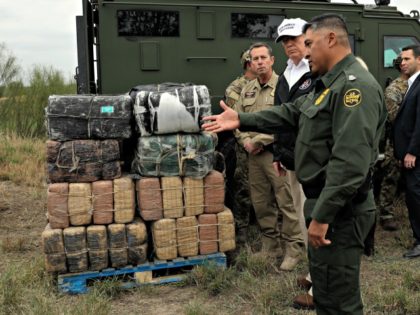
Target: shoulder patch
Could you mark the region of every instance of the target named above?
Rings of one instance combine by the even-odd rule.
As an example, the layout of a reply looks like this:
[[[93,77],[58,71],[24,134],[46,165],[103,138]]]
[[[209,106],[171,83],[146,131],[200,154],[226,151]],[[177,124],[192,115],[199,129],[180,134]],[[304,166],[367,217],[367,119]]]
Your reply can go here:
[[[245,98],[253,98],[255,96],[256,92],[246,92],[245,94]]]
[[[299,86],[299,90],[306,90],[309,86],[310,88],[310,86],[312,82],[312,81],[310,78],[306,80]]]
[[[362,100],[362,93],[357,89],[348,89],[344,95],[343,101],[345,106],[348,107],[354,107],[360,104]]]
[[[326,89],[325,89],[319,97],[315,100],[315,104],[316,106],[320,105],[323,100],[329,92],[331,90],[328,88]]]

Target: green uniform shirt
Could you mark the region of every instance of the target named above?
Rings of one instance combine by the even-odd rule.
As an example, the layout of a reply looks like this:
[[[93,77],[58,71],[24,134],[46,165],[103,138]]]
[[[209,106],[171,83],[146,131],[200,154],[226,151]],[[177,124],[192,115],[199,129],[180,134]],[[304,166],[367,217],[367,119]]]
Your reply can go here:
[[[364,69],[351,53],[349,54],[316,82],[314,90],[307,95],[300,97],[295,102],[283,104],[254,114],[240,113],[240,120],[241,130],[251,130],[268,133],[275,133],[280,126],[291,125],[298,129],[295,153],[296,173],[299,180],[303,185],[316,185],[320,183],[324,185],[320,195],[313,207],[311,217],[322,223],[331,223],[341,208],[355,196],[359,187],[364,183],[370,168],[374,165],[378,152],[378,144],[386,118],[386,111],[383,101],[383,93],[380,86],[371,74]],[[376,208],[372,197],[359,206],[370,210]]]

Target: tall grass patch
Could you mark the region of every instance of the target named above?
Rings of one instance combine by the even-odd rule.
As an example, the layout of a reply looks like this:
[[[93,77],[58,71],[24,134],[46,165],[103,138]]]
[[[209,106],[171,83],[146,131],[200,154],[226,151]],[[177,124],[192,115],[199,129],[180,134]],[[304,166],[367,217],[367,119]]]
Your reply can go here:
[[[0,114],[2,118],[0,122],[0,130],[6,133],[14,133],[22,137],[45,137],[46,132],[44,121],[44,109],[47,105],[48,96],[54,94],[75,94],[76,90],[75,83],[65,79],[61,72],[49,67],[35,66],[29,74],[29,85],[25,86],[21,81],[11,83],[6,86],[3,97],[0,101]]]
[[[7,135],[0,132],[0,180],[9,180],[14,182],[17,184],[23,184],[35,187],[41,186],[45,181],[45,161],[46,157],[45,146],[45,141],[41,139],[35,139],[23,138],[15,134],[11,133]]]

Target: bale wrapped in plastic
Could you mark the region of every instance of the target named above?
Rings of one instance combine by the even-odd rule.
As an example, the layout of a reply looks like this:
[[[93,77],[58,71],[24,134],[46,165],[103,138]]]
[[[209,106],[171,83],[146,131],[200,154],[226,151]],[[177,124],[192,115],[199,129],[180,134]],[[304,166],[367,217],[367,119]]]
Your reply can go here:
[[[198,225],[197,220],[195,216],[190,216],[188,217],[184,217],[176,219],[176,228],[177,240],[178,252],[179,256],[183,257],[196,256],[198,253]]]
[[[235,237],[235,231],[234,218],[232,213],[230,209],[227,208],[222,212],[217,213],[218,225],[219,252],[224,252],[234,250],[236,246]]]
[[[69,186],[68,209],[70,220],[71,225],[76,226],[83,225],[87,225],[91,223],[92,215],[91,185],[90,183],[70,183]]]
[[[69,272],[80,272],[88,270],[88,258],[86,242],[86,227],[70,227],[63,230],[64,243],[66,254],[68,269]]]
[[[138,143],[136,155],[132,167],[132,172],[145,176],[186,176],[202,178],[213,169],[214,151],[217,140],[213,134],[203,132],[199,134],[176,134],[161,136],[140,137]]]
[[[120,177],[122,178],[115,179],[113,184],[114,190],[114,223],[128,223],[133,221],[135,213],[135,191],[134,182],[132,178],[128,177]]]
[[[148,89],[137,91],[136,100],[134,106],[134,113],[138,128],[142,136],[149,136],[153,134],[165,134],[181,132],[192,133],[196,133],[200,131],[202,118],[211,114],[211,109],[210,96],[207,87],[203,85],[171,86],[163,86],[157,85],[154,90]]]
[[[131,123],[133,119],[133,101],[129,95],[108,96],[104,95],[51,95],[48,100],[48,105],[45,110],[46,114],[47,130],[49,139],[64,141],[76,139],[128,139],[132,134],[132,130]]]
[[[200,242],[199,244],[200,254],[202,255],[214,253],[218,252],[218,228],[217,223],[218,223],[216,214],[203,214],[198,216],[199,230],[199,238]]]
[[[63,233],[62,229],[54,229],[48,224],[42,233],[42,241],[43,249],[45,256],[45,267],[47,272],[54,273],[67,273],[66,258],[65,250],[64,248]]]
[[[87,239],[89,262],[90,265],[89,270],[101,270],[107,268],[109,263],[108,258],[108,247],[107,230],[105,225],[92,225],[87,227]]]
[[[137,265],[143,263],[147,260],[147,233],[146,226],[141,219],[136,219],[134,222],[126,225],[126,229],[128,252],[128,263],[133,265]]]
[[[137,199],[140,215],[145,221],[154,221],[163,218],[163,212],[162,193],[159,178],[142,178],[136,182]]]
[[[108,224],[113,223],[113,212],[114,208],[113,206],[114,202],[113,187],[113,181],[109,180],[100,180],[92,183],[92,195],[93,217],[93,224]]]
[[[152,223],[152,234],[155,253],[157,258],[164,260],[173,259],[177,257],[177,250],[176,227],[176,223],[175,219],[162,219]]]
[[[69,221],[68,205],[69,183],[56,183],[48,185],[47,200],[47,208],[48,220],[50,225],[52,229],[60,229],[69,227],[70,222]]]
[[[183,194],[182,186],[182,182],[181,177],[175,176],[173,177],[162,177],[161,180],[162,195],[163,203],[163,216],[166,218],[179,218],[184,215]]]
[[[63,142],[48,140],[46,144],[47,146],[47,170],[48,180],[53,183],[58,182],[91,182],[103,179],[113,179],[121,176],[120,148],[117,140],[79,140]]]
[[[110,224],[108,227],[109,256],[112,267],[122,267],[126,265],[128,261],[127,248],[127,242],[126,235],[125,224]]]

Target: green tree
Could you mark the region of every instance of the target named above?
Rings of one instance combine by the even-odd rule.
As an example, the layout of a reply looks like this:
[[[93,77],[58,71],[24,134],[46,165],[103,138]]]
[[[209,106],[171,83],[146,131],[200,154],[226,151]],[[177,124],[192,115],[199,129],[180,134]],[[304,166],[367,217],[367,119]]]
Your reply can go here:
[[[5,86],[17,78],[20,72],[20,68],[17,63],[17,59],[10,50],[8,50],[5,43],[0,43],[0,86]]]

